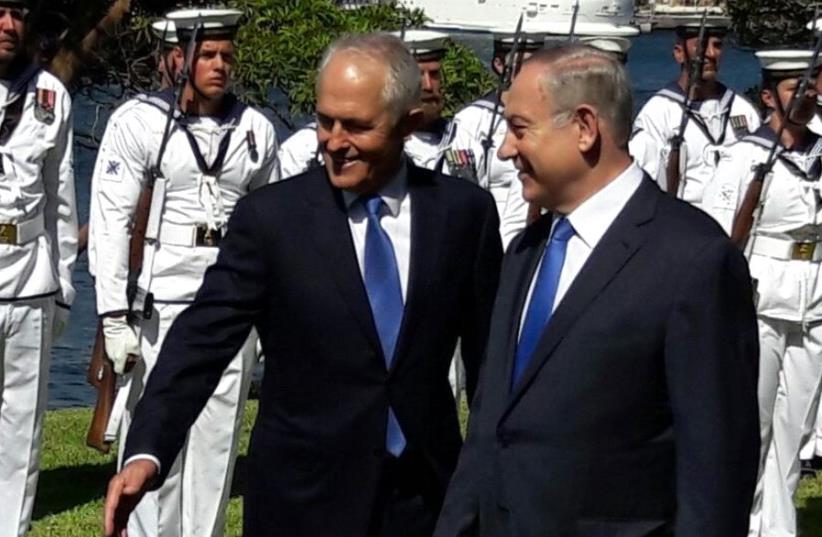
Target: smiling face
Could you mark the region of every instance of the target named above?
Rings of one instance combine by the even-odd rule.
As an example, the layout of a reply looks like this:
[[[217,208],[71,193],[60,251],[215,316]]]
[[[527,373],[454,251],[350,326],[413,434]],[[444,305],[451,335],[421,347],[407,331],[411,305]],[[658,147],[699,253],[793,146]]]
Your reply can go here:
[[[202,97],[211,100],[219,100],[227,93],[230,80],[230,76],[235,60],[235,50],[233,42],[229,40],[205,40],[199,45],[192,72],[193,83]]]
[[[336,187],[362,194],[377,192],[399,168],[405,137],[415,129],[422,117],[422,112],[419,108],[397,115],[385,101],[383,89],[388,81],[388,71],[385,65],[354,52],[340,51],[333,55],[326,66],[321,71],[317,86],[317,107],[318,139],[331,183]]]
[[[709,36],[706,42],[705,59],[703,66],[702,77],[701,81],[708,82],[716,81],[718,76],[720,60],[721,60],[723,45],[723,38],[718,36]],[[698,53],[699,45],[699,41],[698,37],[691,37],[684,40],[678,40],[674,47],[674,56],[676,60],[683,68],[688,69],[688,61],[697,61],[699,57]]]
[[[16,58],[21,54],[23,47],[23,42],[25,35],[24,10],[20,8],[0,6],[0,67],[6,67],[13,63]]]
[[[539,65],[526,64],[512,85],[504,112],[508,127],[508,132],[499,152],[500,159],[511,159],[519,172],[518,176],[523,185],[523,198],[528,201],[553,210],[561,210],[569,204],[571,188],[577,177],[584,173],[585,165],[579,151],[579,136],[574,122],[567,117],[558,117],[553,107],[551,96],[546,93],[540,82],[543,70]]]

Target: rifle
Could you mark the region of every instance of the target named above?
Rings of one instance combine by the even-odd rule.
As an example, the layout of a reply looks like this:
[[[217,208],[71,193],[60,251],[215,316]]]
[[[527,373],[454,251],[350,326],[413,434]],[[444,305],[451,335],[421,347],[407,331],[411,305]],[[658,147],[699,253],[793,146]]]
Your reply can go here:
[[[785,128],[807,90],[808,86],[813,79],[813,75],[822,46],[822,33],[820,33],[816,41],[810,63],[803,74],[802,78],[792,94],[787,110],[777,131],[775,141],[770,149],[766,160],[755,167],[754,175],[747,189],[740,208],[733,221],[731,237],[732,241],[741,248],[752,251],[756,235],[751,236],[751,231],[756,228],[764,208],[764,201],[770,185],[771,177],[770,173],[778,156],[777,151],[781,143],[781,138]]]
[[[138,293],[138,281],[142,271],[146,242],[150,224],[150,220],[159,218],[151,210],[152,206],[165,196],[164,179],[160,170],[160,166],[169,140],[173,119],[179,108],[184,89],[190,77],[198,36],[203,24],[197,24],[188,43],[185,64],[173,90],[173,103],[168,112],[163,136],[155,163],[146,171],[144,183],[139,197],[131,230],[129,245],[129,266],[126,290],[128,306],[127,316],[130,324],[136,323],[139,318],[150,319],[153,307],[153,297],[149,292],[145,297],[141,311],[134,311]],[[117,381],[112,362],[105,352],[105,339],[101,319],[98,326],[87,375],[87,382],[98,392],[94,412],[86,438],[86,444],[104,454],[109,452],[113,438],[107,437],[106,433],[114,406]],[[126,370],[130,371],[136,361],[129,359]],[[162,188],[155,189],[159,180],[161,181]]]
[[[578,14],[580,7],[580,1],[578,0],[574,3],[572,15],[571,24],[568,37],[568,43],[572,43],[576,40],[575,31],[576,23],[577,25]]]
[[[703,10],[698,37],[697,61],[691,61],[689,67],[689,74],[685,102],[683,106],[682,118],[677,132],[671,140],[671,149],[666,166],[666,180],[667,192],[674,197],[678,196],[681,180],[682,164],[681,151],[684,138],[684,133],[690,118],[690,106],[693,101],[697,85],[702,76],[707,48],[707,41],[706,24],[707,10]],[[685,49],[687,55],[687,45]]]
[[[521,13],[516,28],[513,38],[512,47],[507,56],[504,68],[499,78],[495,102],[488,131],[486,136],[481,143],[483,150],[483,172],[488,174],[489,164],[488,154],[493,144],[493,136],[496,130],[499,113],[499,109],[503,93],[510,87],[514,72],[514,67],[521,39],[523,20],[524,14]]]

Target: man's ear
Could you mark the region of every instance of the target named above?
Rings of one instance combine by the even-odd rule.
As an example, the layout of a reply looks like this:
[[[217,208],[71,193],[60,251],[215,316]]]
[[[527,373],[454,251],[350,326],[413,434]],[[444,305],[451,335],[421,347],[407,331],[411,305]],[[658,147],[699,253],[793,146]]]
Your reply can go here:
[[[577,107],[574,113],[574,121],[577,126],[578,132],[578,145],[580,152],[585,153],[589,151],[598,143],[601,133],[599,122],[598,112],[594,107],[584,104]]]
[[[418,130],[425,120],[425,115],[421,107],[417,107],[412,109],[398,120],[397,127],[404,138],[410,135],[414,132]]]
[[[767,88],[763,88],[760,93],[760,98],[765,107],[771,110],[777,110],[776,101],[776,97],[774,93],[771,89]]]
[[[675,60],[678,64],[683,65],[686,63],[685,42],[683,41],[677,41],[674,45],[673,49],[672,54]]]

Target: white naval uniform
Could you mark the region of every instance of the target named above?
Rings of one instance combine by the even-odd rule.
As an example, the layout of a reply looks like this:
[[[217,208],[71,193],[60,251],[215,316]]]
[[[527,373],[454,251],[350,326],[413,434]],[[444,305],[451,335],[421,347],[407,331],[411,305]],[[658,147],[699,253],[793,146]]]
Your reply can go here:
[[[757,110],[745,98],[726,88],[721,98],[691,102],[692,114],[686,125],[680,157],[685,159],[684,171],[681,175],[679,197],[698,207],[703,209],[704,190],[714,177],[718,161],[729,146],[759,127],[760,119]],[[671,140],[678,132],[682,117],[685,95],[677,83],[673,82],[656,93],[641,109],[635,120],[632,138],[629,143],[629,151],[637,163],[666,191],[667,187],[666,167],[671,149]]]
[[[811,460],[814,456],[822,458],[822,404],[820,404],[818,410],[813,433],[802,448],[800,455],[800,460]],[[818,136],[822,136],[822,120],[818,111],[808,125],[809,129]]]
[[[317,124],[312,122],[297,130],[283,142],[278,151],[278,157],[283,178],[288,178],[302,173],[311,168],[322,165],[322,158],[319,148],[317,137]],[[415,165],[428,169],[441,171],[446,174],[450,172],[444,161],[443,155],[453,136],[452,124],[442,119],[440,124],[435,132],[422,131],[414,132],[405,141],[405,151]]]
[[[0,121],[4,122],[17,108],[20,120],[6,142],[0,142],[0,224],[16,225],[17,241],[2,240],[0,246],[0,537],[22,537],[28,530],[36,491],[41,450],[43,414],[46,407],[50,349],[57,324],[65,321],[75,293],[71,278],[77,250],[77,220],[72,152],[71,98],[59,79],[31,65],[15,81],[0,81]]]
[[[801,446],[811,433],[822,386],[822,279],[820,273],[822,254],[822,200],[819,189],[819,176],[822,169],[822,139],[814,135],[808,146],[796,151],[782,151],[763,190],[764,208],[751,236],[747,250],[752,278],[757,282],[757,307],[760,342],[759,402],[762,445],[759,476],[751,517],[750,536],[781,537],[796,535],[796,515],[793,500],[800,476],[799,455]],[[765,126],[732,146],[717,169],[717,187],[706,195],[706,204],[710,213],[728,230],[754,175],[753,166],[765,161],[776,137],[771,127]],[[812,260],[791,259],[791,250],[796,241],[809,242],[817,247]]]
[[[450,149],[469,153],[474,164],[474,173],[478,184],[490,192],[495,199],[500,220],[500,232],[504,250],[509,243],[527,224],[528,204],[522,197],[521,185],[518,179],[518,172],[511,160],[501,161],[497,154],[507,134],[507,125],[503,117],[504,107],[500,104],[494,117],[496,95],[490,94],[469,104],[455,115],[456,132]],[[492,144],[486,152],[483,147],[493,119],[494,125],[494,132],[491,138]]]
[[[139,288],[154,294],[153,316],[140,322],[142,360],[135,365],[121,430],[121,455],[132,412],[156,361],[162,342],[176,316],[191,303],[208,267],[216,260],[218,248],[196,245],[197,225],[224,232],[226,223],[238,200],[250,191],[280,178],[276,157],[277,141],[272,124],[259,112],[236,102],[224,119],[208,117],[179,117],[175,120],[160,169],[167,182],[165,199],[160,212],[159,240],[147,242]],[[131,537],[205,537],[222,535],[224,510],[230,490],[238,434],[256,352],[253,335],[224,372],[222,380],[189,432],[188,441],[164,485],[141,500],[129,522],[128,530]],[[98,155],[92,182],[89,240],[90,269],[96,280],[98,314],[127,310],[126,283],[128,268],[129,229],[147,170],[156,160],[166,121],[170,92],[135,97],[121,106],[110,119]],[[201,152],[206,167],[213,165],[227,136],[231,136],[220,172],[202,173],[182,124],[188,129]]]

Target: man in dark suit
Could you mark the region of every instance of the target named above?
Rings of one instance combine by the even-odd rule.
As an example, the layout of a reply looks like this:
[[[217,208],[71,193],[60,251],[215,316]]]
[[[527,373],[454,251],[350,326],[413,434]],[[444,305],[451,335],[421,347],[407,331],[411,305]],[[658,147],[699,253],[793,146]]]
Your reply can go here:
[[[526,63],[512,87],[505,115],[510,130],[499,154],[516,162],[525,198],[551,211],[514,239],[504,258],[483,373],[473,407],[468,435],[435,532],[435,537],[637,537],[641,536],[730,537],[745,536],[754,486],[759,446],[756,391],[757,338],[751,286],[744,259],[708,215],[666,195],[632,162],[627,153],[632,103],[626,71],[614,58],[586,46],[570,46],[539,53]]]
[[[501,256],[498,221],[492,198],[476,186],[412,166],[403,155],[403,141],[421,119],[419,68],[400,40],[383,34],[342,38],[333,44],[320,65],[317,116],[325,167],[261,189],[242,199],[234,212],[216,264],[208,272],[194,304],[174,323],[136,412],[127,441],[124,470],[110,481],[105,510],[105,533],[120,536],[129,512],[146,490],[161,483],[195,418],[252,326],[258,329],[266,359],[259,413],[249,451],[249,481],[245,504],[245,536],[430,536],[461,444],[455,407],[447,376],[450,359],[459,336],[472,390],[485,344]]]

